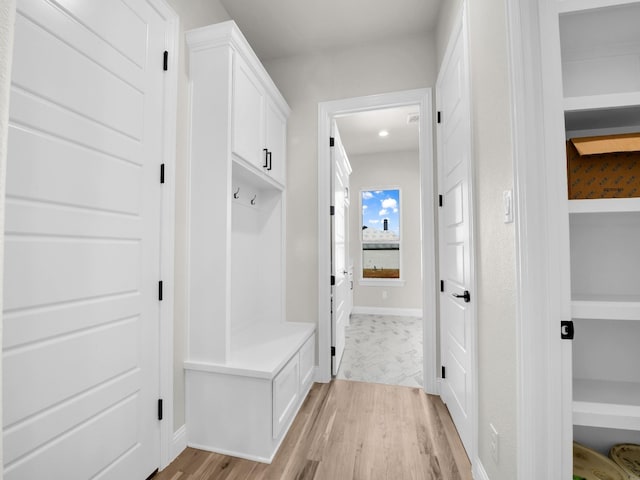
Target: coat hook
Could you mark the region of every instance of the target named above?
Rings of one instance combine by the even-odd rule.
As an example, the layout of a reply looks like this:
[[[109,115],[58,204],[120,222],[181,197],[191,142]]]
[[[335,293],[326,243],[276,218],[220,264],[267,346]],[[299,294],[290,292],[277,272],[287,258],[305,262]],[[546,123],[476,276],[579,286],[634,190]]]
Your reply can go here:
[[[251,205],[255,205],[256,201],[256,199],[257,195],[253,195],[255,196],[251,199]]]
[[[240,187],[238,187],[236,191],[233,194],[234,199],[238,199],[239,198],[239,194],[238,196],[240,189]]]

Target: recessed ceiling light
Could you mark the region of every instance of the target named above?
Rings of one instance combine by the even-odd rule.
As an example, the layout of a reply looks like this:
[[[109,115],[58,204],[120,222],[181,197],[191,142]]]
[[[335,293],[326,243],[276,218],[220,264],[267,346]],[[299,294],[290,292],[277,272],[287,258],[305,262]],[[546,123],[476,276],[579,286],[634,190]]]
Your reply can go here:
[[[378,135],[381,137],[385,137],[389,135],[389,132],[386,130],[383,130],[379,131]]]

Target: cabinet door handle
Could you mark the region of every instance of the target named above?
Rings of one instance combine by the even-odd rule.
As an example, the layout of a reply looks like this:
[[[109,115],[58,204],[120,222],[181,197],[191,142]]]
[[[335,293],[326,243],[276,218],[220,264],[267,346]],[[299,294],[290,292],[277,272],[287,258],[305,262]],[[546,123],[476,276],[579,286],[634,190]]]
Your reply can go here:
[[[469,303],[470,301],[470,295],[469,291],[465,290],[463,294],[461,295],[453,293],[452,296],[458,298],[463,298],[465,303]]]
[[[263,151],[265,152],[264,159],[264,163],[263,168],[267,168],[268,166],[268,159],[269,153],[267,148],[264,148]]]
[[[267,170],[270,171],[272,170],[272,153],[271,151],[267,151],[268,165]]]

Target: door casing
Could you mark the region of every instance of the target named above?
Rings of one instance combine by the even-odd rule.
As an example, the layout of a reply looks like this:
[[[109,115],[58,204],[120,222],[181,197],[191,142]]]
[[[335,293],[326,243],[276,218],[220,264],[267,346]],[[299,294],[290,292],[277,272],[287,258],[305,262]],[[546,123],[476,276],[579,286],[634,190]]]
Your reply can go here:
[[[329,141],[332,118],[354,113],[390,108],[416,105],[419,110],[419,156],[421,191],[422,271],[423,287],[422,291],[423,303],[423,337],[424,355],[423,360],[424,392],[438,395],[437,364],[437,353],[438,343],[436,337],[437,327],[436,262],[435,170],[433,151],[432,89],[425,88],[323,102],[319,103],[318,110],[318,295],[318,369],[315,380],[324,383],[331,381],[331,314],[330,310],[331,294],[330,278],[331,274],[331,234],[329,208],[331,204],[330,193],[331,159]]]

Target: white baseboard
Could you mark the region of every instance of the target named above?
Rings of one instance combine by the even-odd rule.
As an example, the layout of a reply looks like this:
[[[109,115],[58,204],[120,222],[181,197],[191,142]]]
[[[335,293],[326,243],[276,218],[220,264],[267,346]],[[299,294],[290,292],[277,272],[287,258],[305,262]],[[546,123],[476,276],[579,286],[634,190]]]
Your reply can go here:
[[[490,479],[482,463],[478,457],[476,457],[476,460],[473,465],[472,471],[472,475],[474,480],[490,480]]]
[[[175,433],[174,431],[173,439],[171,447],[171,454],[170,463],[177,458],[179,454],[183,452],[187,447],[186,425],[182,425]]]
[[[382,315],[399,316],[422,317],[423,313],[422,309],[403,308],[373,307],[354,306],[352,310],[352,314],[359,314]]]
[[[329,379],[325,379],[321,376],[319,366],[315,365],[314,368],[312,380],[315,383],[327,383],[331,380]]]

